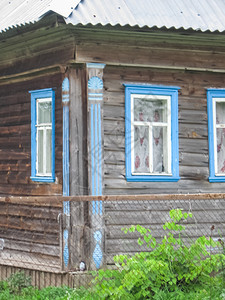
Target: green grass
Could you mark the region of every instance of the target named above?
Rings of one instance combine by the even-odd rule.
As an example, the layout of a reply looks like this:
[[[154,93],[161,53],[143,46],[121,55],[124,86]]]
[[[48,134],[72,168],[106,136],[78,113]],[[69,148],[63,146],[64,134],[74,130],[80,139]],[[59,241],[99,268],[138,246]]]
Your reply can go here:
[[[41,289],[38,289],[31,286],[24,287],[14,286],[15,289],[13,290],[9,280],[7,281],[0,281],[0,300],[66,300],[75,300],[80,299],[91,300],[104,299],[104,297],[99,296],[95,295],[95,287],[88,289],[83,287],[76,289],[69,288],[65,286],[61,287],[49,287]],[[157,300],[220,300],[225,300],[225,290],[222,277],[218,277],[218,280],[213,280],[212,286],[200,286],[193,291],[182,291],[181,289],[173,292],[171,292],[164,290],[159,291],[152,299]],[[132,295],[131,295],[125,298],[127,299],[125,300],[134,299]],[[107,299],[119,299],[124,300],[121,298],[115,298],[115,296]]]

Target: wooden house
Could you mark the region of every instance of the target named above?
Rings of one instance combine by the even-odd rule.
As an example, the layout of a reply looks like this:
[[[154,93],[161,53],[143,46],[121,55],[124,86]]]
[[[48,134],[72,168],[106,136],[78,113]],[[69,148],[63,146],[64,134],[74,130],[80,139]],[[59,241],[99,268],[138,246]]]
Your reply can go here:
[[[4,244],[2,254],[8,252],[8,258],[0,261],[4,265],[22,266],[13,258],[21,252],[61,260],[62,269],[78,269],[82,260],[89,269],[98,268],[110,262],[113,255],[122,252],[125,246],[118,232],[122,225],[142,222],[143,214],[147,209],[151,215],[150,223],[173,207],[197,201],[200,213],[205,223],[217,222],[224,225],[225,157],[225,62],[225,4],[223,0],[169,1],[157,0],[100,0],[70,0],[63,2],[52,0],[2,0],[0,6],[0,109],[0,194],[1,198],[0,225],[0,238]],[[216,219],[212,221],[204,219],[205,210],[215,212]],[[26,228],[17,226],[24,219],[32,224]],[[57,217],[62,220],[62,232],[59,236]],[[42,245],[47,243],[48,247],[42,252]],[[43,268],[36,263],[33,268]],[[16,253],[15,245],[21,249]],[[58,254],[51,254],[55,248]]]

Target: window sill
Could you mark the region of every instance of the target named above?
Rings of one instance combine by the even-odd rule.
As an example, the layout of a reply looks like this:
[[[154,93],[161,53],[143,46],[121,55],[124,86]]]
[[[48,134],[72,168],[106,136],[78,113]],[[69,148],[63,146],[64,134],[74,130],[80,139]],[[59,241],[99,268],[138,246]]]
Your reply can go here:
[[[51,183],[55,182],[55,178],[53,177],[44,177],[38,176],[34,177],[32,176],[29,178],[33,181],[40,182],[44,182]]]
[[[178,176],[164,176],[148,176],[142,175],[144,176],[139,175],[137,176],[126,176],[127,181],[130,182],[176,182],[181,178]]]
[[[225,176],[210,176],[209,178],[209,182],[225,182]]]

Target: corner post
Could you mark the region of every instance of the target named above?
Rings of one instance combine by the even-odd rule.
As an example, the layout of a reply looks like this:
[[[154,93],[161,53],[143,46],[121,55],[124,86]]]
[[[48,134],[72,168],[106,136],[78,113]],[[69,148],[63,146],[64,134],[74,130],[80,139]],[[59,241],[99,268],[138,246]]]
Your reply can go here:
[[[106,64],[94,63],[87,63],[87,92],[88,102],[87,106],[88,110],[88,162],[89,160],[88,168],[89,194],[93,196],[98,196],[103,194],[103,164],[102,164],[104,155],[103,150],[103,129],[102,125],[103,115],[103,70]],[[89,212],[91,232],[90,239],[90,249],[91,253],[90,266],[90,270],[98,269],[104,265],[104,225],[103,220],[104,210],[102,201],[92,201],[89,205]]]
[[[62,93],[63,115],[63,196],[69,196],[70,192],[69,191],[69,154],[69,100],[69,78],[65,77],[62,84]],[[63,270],[67,269],[69,268],[70,254],[69,248],[70,230],[70,201],[63,201],[63,217],[62,221],[63,233],[63,249],[62,266]]]

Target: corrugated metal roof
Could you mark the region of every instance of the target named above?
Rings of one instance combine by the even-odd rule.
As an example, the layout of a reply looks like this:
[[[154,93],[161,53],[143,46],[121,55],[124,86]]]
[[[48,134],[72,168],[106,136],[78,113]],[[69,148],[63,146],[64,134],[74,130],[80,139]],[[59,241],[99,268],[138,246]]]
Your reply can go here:
[[[84,25],[89,24],[95,25],[100,24],[105,25],[109,24],[113,26],[118,24],[122,26],[126,25],[143,27],[146,26],[150,28],[156,27],[161,28],[191,29],[205,31],[225,31],[225,0],[132,0],[43,0],[0,0],[0,31],[5,30],[11,27],[37,21],[50,11],[56,12],[64,17],[66,23],[71,23],[75,25],[80,24]]]
[[[39,20],[43,16],[50,11],[56,12],[57,13],[65,18],[69,16],[76,6],[81,0],[63,0],[65,1],[59,0],[0,0],[0,31],[6,30],[9,28],[35,22]]]
[[[225,30],[225,0],[137,0],[82,0],[73,12],[66,20],[67,23],[71,23],[75,25],[79,23],[85,25],[89,23],[94,25],[99,24],[105,25],[108,24],[114,25],[119,24],[123,26],[126,25],[144,27],[144,26],[161,28],[165,27],[169,29],[172,28],[180,29],[182,28],[186,30],[189,29],[205,31],[219,31],[221,32]]]

